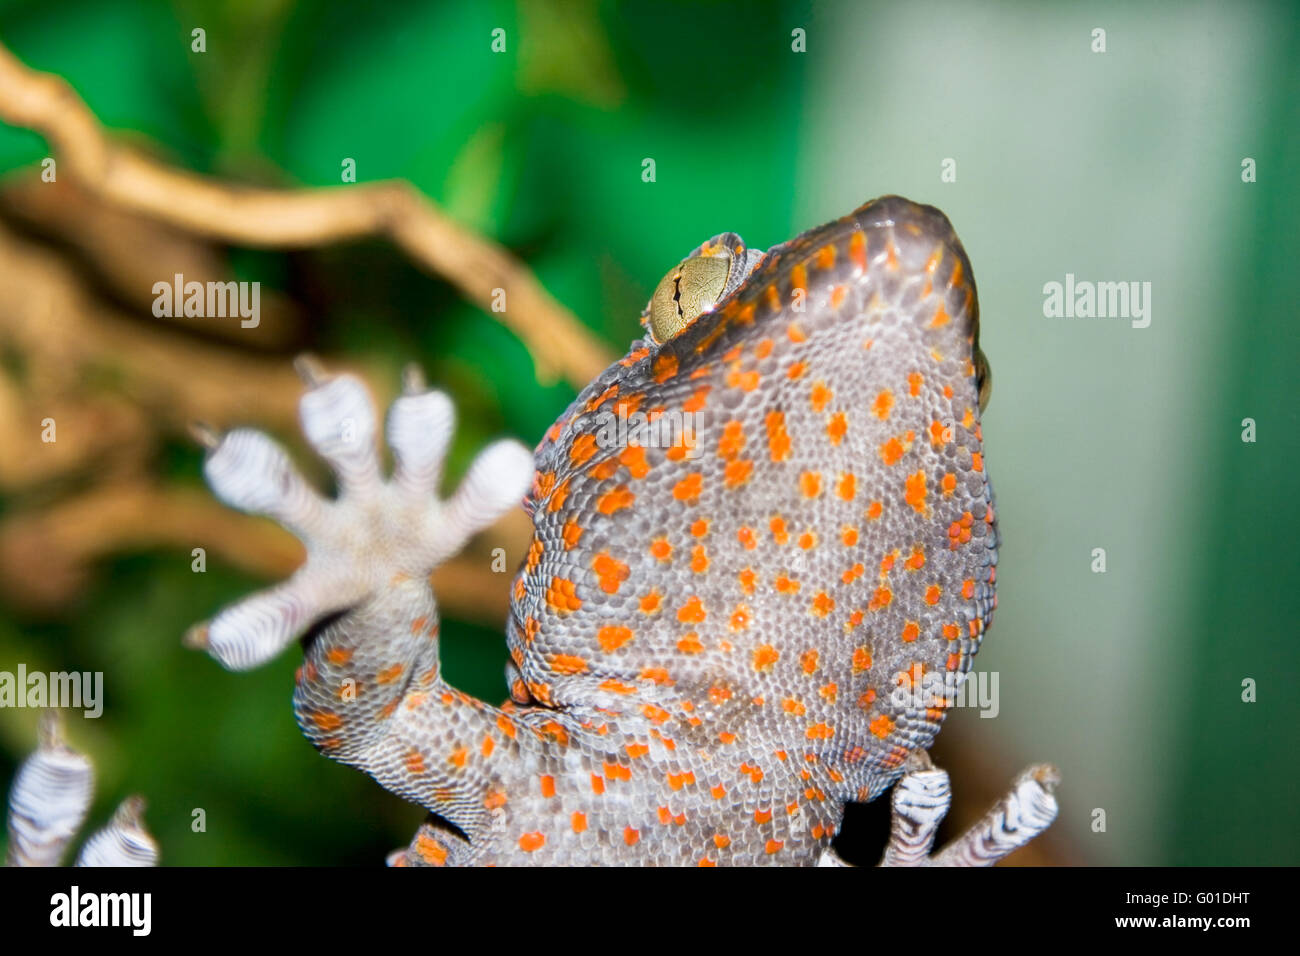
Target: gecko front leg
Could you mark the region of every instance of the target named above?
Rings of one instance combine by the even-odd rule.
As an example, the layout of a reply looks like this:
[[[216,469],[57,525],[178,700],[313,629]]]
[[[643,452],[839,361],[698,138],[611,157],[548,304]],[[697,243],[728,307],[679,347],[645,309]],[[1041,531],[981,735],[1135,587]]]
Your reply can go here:
[[[519,502],[532,477],[532,456],[514,440],[492,444],[475,459],[457,491],[444,501],[436,496],[455,415],[445,394],[425,390],[417,372],[407,372],[404,394],[394,402],[387,420],[387,439],[396,459],[392,480],[384,480],[378,459],[376,414],[364,385],[354,376],[325,377],[311,363],[299,362],[309,387],[299,406],[304,435],[338,477],[339,497],[332,502],[321,497],[301,478],[282,449],[260,432],[240,428],[210,442],[205,474],[214,491],[233,507],[274,517],[303,540],[309,557],[287,582],[234,605],[191,631],[188,640],[234,671],[257,666],[313,626],[294,695],[295,713],[303,732],[325,754],[371,774],[382,786],[422,805],[459,828],[472,843],[485,837],[517,768],[528,764],[524,751],[544,747],[544,741],[505,712],[461,693],[441,680],[438,655],[439,617],[429,578],[431,570],[458,550],[470,536]]]

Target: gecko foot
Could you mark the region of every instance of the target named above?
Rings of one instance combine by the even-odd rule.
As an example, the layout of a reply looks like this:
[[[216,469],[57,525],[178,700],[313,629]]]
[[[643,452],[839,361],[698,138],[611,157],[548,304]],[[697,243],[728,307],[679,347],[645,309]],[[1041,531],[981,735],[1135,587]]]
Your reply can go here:
[[[886,867],[915,866],[949,866],[962,867],[991,866],[1042,833],[1056,818],[1059,808],[1053,792],[1060,781],[1060,773],[1049,764],[1031,765],[1016,778],[1012,788],[973,827],[936,853],[932,851],[937,829],[951,806],[952,789],[948,774],[932,764],[927,753],[921,751],[909,758],[906,774],[893,787],[891,835],[879,866]],[[818,865],[847,865],[828,849]]]
[[[85,819],[93,793],[93,768],[88,758],[71,748],[66,742],[57,712],[48,710],[41,716],[37,750],[21,765],[10,793],[8,819],[9,846],[6,864],[10,866],[57,866]],[[88,839],[77,859],[77,866],[98,867],[155,866],[159,858],[158,846],[143,825],[144,800],[136,795],[123,801],[109,824]]]
[[[365,385],[353,375],[328,376],[311,359],[301,359],[295,364],[309,387],[300,402],[300,420],[306,440],[324,458],[337,478],[338,498],[326,500],[307,484],[279,445],[259,431],[238,428],[219,437],[207,430],[198,434],[208,448],[204,471],[209,485],[222,500],[241,511],[271,516],[301,539],[307,548],[307,561],[289,580],[221,611],[210,623],[197,625],[186,636],[187,645],[204,648],[229,670],[246,670],[267,661],[322,617],[360,605],[396,579],[422,577],[459,550],[468,538],[521,500],[532,477],[532,455],[519,443],[508,439],[491,444],[476,457],[456,492],[444,500],[436,496],[454,424],[453,404],[445,394],[425,389],[420,373],[412,366],[405,372],[403,394],[390,406],[385,433],[396,463],[391,480],[381,474],[375,409]]]

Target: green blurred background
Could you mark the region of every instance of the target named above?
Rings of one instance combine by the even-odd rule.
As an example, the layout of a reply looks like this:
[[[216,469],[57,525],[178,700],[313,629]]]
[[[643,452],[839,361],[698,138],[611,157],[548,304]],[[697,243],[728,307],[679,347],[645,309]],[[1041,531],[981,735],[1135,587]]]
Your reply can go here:
[[[1300,863],[1296,638],[1298,321],[1293,290],[1300,253],[1300,19],[1289,4],[857,4],[101,2],[0,2],[0,39],[29,66],[66,77],[108,128],[193,171],[264,185],[338,185],[341,159],[355,157],[359,181],[406,178],[463,224],[509,247],[616,354],[636,335],[639,310],[663,272],[705,237],[728,229],[765,248],[887,192],[940,206],[954,222],[974,265],[995,389],[983,428],[1003,536],[997,618],[976,669],[1000,672],[999,717],[956,712],[935,754],[954,770],[955,790],[999,789],[1024,763],[1051,759],[1065,774],[1050,860],[1110,864]],[[178,645],[187,626],[264,583],[214,560],[194,575],[188,549],[126,549],[99,562],[83,589],[56,609],[0,605],[0,669],[103,670],[107,703],[101,720],[70,719],[68,732],[99,769],[95,824],[128,792],[144,793],[166,864],[373,863],[407,840],[423,813],[314,752],[295,729],[289,702],[296,653],[239,676]],[[311,317],[295,340],[276,347],[394,369],[413,357],[461,409],[454,465],[497,433],[534,442],[575,393],[568,383],[538,384],[528,351],[500,323],[380,241],[287,252],[231,251],[234,269],[304,305]],[[1152,324],[1044,318],[1043,283],[1078,278],[1152,283]],[[451,682],[491,701],[505,697],[500,629],[446,620],[444,658]],[[182,436],[166,437],[149,467],[167,482],[199,488],[201,456]],[[48,150],[35,134],[0,126],[0,174],[29,178]],[[33,712],[0,709],[0,784],[35,742]],[[12,489],[0,499],[0,522],[39,506],[59,489]],[[192,28],[206,29],[206,53],[190,52]],[[1258,182],[1242,182],[1242,158],[1257,161]],[[1243,679],[1258,682],[1258,702],[1241,702]],[[190,831],[194,807],[206,810],[207,832]],[[507,52],[489,49],[495,27],[506,29]],[[1241,442],[1245,417],[1257,421],[1258,441]],[[1107,549],[1107,573],[1090,570],[1097,547]],[[643,158],[656,160],[656,182],[642,182]],[[1096,27],[1106,29],[1106,53],[1091,52]],[[806,52],[792,51],[793,29],[806,30]],[[940,181],[947,158],[956,161],[956,182]]]

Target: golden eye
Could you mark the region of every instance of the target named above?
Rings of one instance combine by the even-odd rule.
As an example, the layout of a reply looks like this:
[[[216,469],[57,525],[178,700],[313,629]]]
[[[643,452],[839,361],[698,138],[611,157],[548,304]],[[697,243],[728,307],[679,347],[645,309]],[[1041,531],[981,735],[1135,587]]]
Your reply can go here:
[[[661,280],[651,300],[647,326],[656,343],[662,343],[674,337],[717,302],[726,287],[731,265],[730,256],[696,256],[685,260]]]
[[[978,393],[978,403],[981,414],[985,411],[991,398],[992,386],[992,379],[991,366],[983,352],[977,346],[975,356],[975,364]]]
[[[740,236],[733,233],[724,233],[714,237],[693,251],[661,280],[642,316],[642,322],[655,344],[661,344],[675,337],[702,315],[708,313],[721,301],[737,289],[764,256],[762,250],[747,248]]]

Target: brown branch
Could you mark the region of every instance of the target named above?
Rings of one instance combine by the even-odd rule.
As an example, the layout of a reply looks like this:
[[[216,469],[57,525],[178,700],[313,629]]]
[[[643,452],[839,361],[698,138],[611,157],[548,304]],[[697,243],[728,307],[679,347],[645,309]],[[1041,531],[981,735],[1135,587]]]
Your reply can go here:
[[[528,269],[501,248],[454,223],[407,183],[395,181],[352,185],[329,189],[271,190],[221,183],[163,164],[127,146],[112,141],[81,98],[63,78],[30,70],[0,43],[0,120],[43,135],[67,170],[86,188],[129,210],[222,241],[261,247],[310,246],[372,236],[386,236],[426,271],[444,278],[518,334],[535,360],[540,380],[562,375],[577,388],[585,387],[612,359],[606,348],[542,287]],[[491,312],[494,289],[505,290],[506,312]]]

